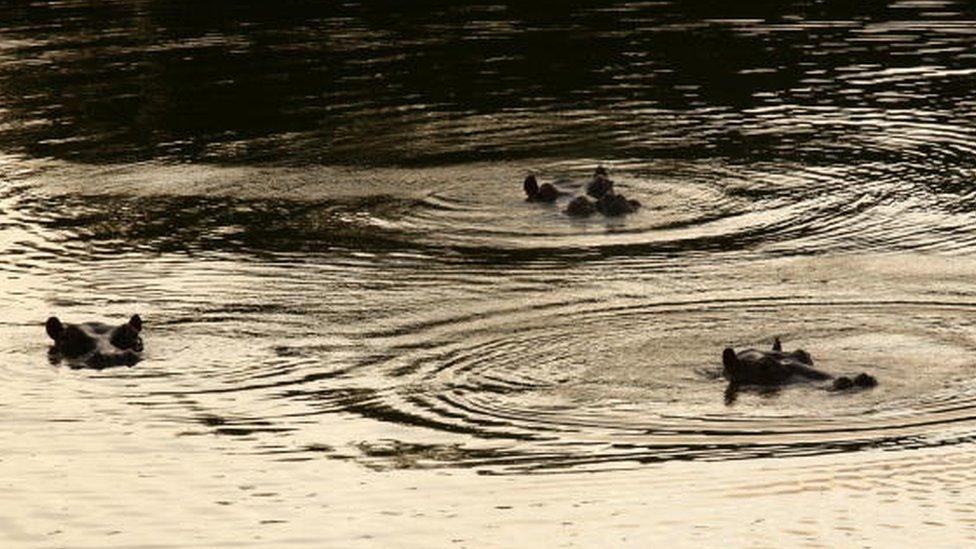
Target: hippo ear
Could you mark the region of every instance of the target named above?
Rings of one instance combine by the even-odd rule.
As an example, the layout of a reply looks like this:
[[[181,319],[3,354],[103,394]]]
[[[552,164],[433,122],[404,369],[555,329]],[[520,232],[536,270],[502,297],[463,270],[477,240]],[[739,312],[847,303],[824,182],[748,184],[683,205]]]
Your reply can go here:
[[[128,324],[130,326],[137,332],[140,332],[142,327],[142,322],[140,317],[137,313],[129,319]]]
[[[772,350],[778,352],[782,352],[782,346],[779,337],[775,337],[773,343]]]
[[[730,347],[724,349],[723,354],[723,365],[727,371],[731,371],[738,366],[738,359],[734,350]]]
[[[527,196],[532,197],[536,197],[539,193],[539,186],[535,177],[536,176],[529,174],[525,179],[523,184],[523,188]]]
[[[60,320],[56,317],[50,317],[45,324],[47,334],[55,341],[59,341],[64,332],[64,327]]]

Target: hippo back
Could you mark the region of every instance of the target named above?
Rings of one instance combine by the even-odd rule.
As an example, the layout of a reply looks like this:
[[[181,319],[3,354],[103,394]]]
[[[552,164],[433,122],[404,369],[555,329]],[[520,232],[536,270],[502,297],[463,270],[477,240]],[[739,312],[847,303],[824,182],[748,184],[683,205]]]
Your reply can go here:
[[[799,376],[819,380],[830,379],[829,375],[812,367],[812,360],[809,354],[803,351],[795,351],[788,353],[777,351],[762,351],[754,349],[747,349],[736,353],[737,363],[732,369],[727,368],[725,374],[729,379],[738,383],[769,385],[785,383],[795,376]]]

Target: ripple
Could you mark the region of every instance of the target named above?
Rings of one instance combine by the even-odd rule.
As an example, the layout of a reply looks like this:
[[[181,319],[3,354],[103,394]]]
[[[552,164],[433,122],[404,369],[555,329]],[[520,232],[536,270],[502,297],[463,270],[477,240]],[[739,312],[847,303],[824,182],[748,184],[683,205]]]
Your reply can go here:
[[[395,387],[369,404],[356,412],[489,439],[520,440],[519,451],[471,463],[485,470],[535,472],[586,465],[675,460],[722,460],[768,456],[785,457],[878,448],[889,450],[970,442],[968,432],[976,418],[976,389],[972,376],[973,331],[936,336],[941,326],[954,325],[971,312],[975,303],[839,302],[798,301],[777,295],[762,299],[645,303],[608,306],[602,300],[544,303],[513,309],[503,308],[468,319],[446,320],[399,329],[387,344],[394,359],[381,366],[386,376],[396,379]],[[883,380],[880,388],[870,392],[841,395],[810,386],[788,387],[774,394],[747,394],[730,409],[723,405],[716,353],[739,332],[754,333],[776,317],[778,333],[797,333],[797,344],[813,350],[821,366],[838,374],[870,370]],[[814,334],[799,334],[811,325],[819,327]],[[367,451],[367,459],[376,465],[377,455]],[[738,342],[743,346],[762,342]]]
[[[22,292],[31,300],[20,314],[24,331],[50,307],[96,318],[141,312],[153,339],[144,365],[91,374],[108,385],[86,389],[99,397],[117,391],[188,436],[215,435],[250,442],[249,452],[301,454],[308,448],[329,447],[329,455],[375,467],[473,467],[484,473],[548,473],[563,470],[637,467],[648,462],[784,457],[879,449],[890,451],[970,442],[976,392],[971,372],[976,333],[968,318],[976,305],[971,261],[931,253],[967,251],[969,209],[924,185],[905,181],[877,161],[848,166],[688,161],[663,163],[630,161],[610,164],[619,187],[647,204],[644,211],[621,220],[571,221],[553,208],[526,203],[516,194],[519,168],[499,165],[485,171],[468,166],[433,171],[388,170],[365,195],[334,198],[192,196],[192,183],[178,197],[135,191],[132,196],[91,192],[83,187],[54,194],[59,184],[29,184],[3,196],[8,250],[24,259],[0,270],[10,280],[32,273]],[[772,393],[744,392],[728,407],[717,365],[718,348],[767,345],[774,335],[811,351],[823,368],[841,375],[870,370],[883,382],[876,390],[844,396],[803,384]],[[583,160],[541,166],[567,190],[579,190],[594,162]],[[326,413],[348,418],[350,431],[336,439],[307,426]],[[425,181],[427,193],[399,192],[388,181]],[[379,424],[408,430],[396,438],[375,436]],[[220,170],[206,169],[204,180],[229,189]],[[273,172],[236,169],[230,174],[247,181]],[[296,176],[286,171],[275,175],[280,183]]]
[[[582,253],[671,255],[715,252],[809,254],[813,253],[911,251],[960,253],[973,250],[974,196],[967,184],[974,170],[966,167],[969,151],[942,148],[942,159],[928,155],[924,165],[902,158],[841,164],[707,161],[606,161],[621,192],[642,202],[643,209],[623,218],[568,219],[561,210],[581,188],[598,160],[520,165],[465,165],[446,168],[355,171],[325,167],[293,170],[155,167],[162,175],[140,181],[131,167],[105,171],[69,166],[45,175],[44,191],[56,196],[13,199],[19,209],[26,210],[73,240],[83,239],[109,257],[123,247],[145,245],[178,247],[195,246],[196,251],[224,249],[301,248],[328,238],[330,243],[351,247],[367,244],[388,249],[447,248],[469,255],[525,253],[553,256],[578,256]],[[523,202],[519,181],[531,169],[570,194],[553,206]],[[364,186],[333,190],[347,181],[369,181]],[[934,148],[933,140],[922,134],[913,140]],[[886,154],[895,154],[898,143],[886,139]],[[124,189],[139,196],[124,198],[110,196]],[[972,136],[951,134],[961,142],[972,142]],[[69,218],[59,213],[68,208],[77,209]],[[15,230],[31,231],[26,221]],[[70,198],[78,193],[100,197]],[[172,232],[169,242],[158,237]],[[17,241],[29,242],[29,232]],[[782,113],[795,120],[799,113]],[[71,234],[76,226],[85,234]]]
[[[709,538],[751,539],[760,544],[893,545],[905,531],[951,546],[972,531],[974,508],[966,498],[976,418],[976,261],[973,9],[958,1],[910,0],[887,4],[599,2],[560,7],[292,3],[284,10],[238,1],[233,10],[173,9],[173,3],[65,0],[40,8],[11,6],[0,31],[0,308],[0,410],[11,504],[25,511],[1,530],[19,543],[84,545],[110,534],[117,544],[140,544],[149,532],[170,532],[161,545],[262,539],[276,545],[307,545],[294,531],[346,545],[364,533],[445,546],[445,518],[487,525],[451,540],[480,546],[507,525],[542,536],[592,545],[692,530],[694,546]],[[816,384],[795,384],[776,391],[743,390],[727,402],[717,360],[722,347],[767,347],[774,336],[811,352],[821,368],[839,374],[872,371],[882,383],[874,390],[838,395]],[[136,312],[145,320],[146,358],[134,367],[93,371],[49,364],[43,318],[114,321]],[[598,164],[645,208],[625,218],[570,220],[555,206],[524,203],[520,183],[528,171],[577,195]],[[858,500],[888,517],[851,516],[849,502]]]

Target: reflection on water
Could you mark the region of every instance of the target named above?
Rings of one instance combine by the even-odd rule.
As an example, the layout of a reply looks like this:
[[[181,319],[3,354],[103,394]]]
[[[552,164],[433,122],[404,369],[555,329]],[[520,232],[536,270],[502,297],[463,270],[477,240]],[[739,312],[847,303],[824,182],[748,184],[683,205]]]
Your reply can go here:
[[[900,156],[901,125],[936,139],[972,129],[973,26],[970,6],[948,2],[871,3],[857,6],[807,1],[719,5],[713,2],[648,3],[578,2],[568,6],[539,3],[472,4],[467,2],[367,3],[290,2],[286,10],[259,0],[222,1],[206,10],[184,0],[96,2],[70,1],[6,8],[0,43],[0,96],[5,107],[0,133],[9,150],[95,162],[156,158],[218,162],[266,162],[346,164],[438,163],[477,159],[556,157],[635,158],[660,157],[805,158],[808,162],[831,163],[854,150],[862,160]],[[931,142],[925,153],[952,152]]]
[[[23,519],[0,519],[8,542],[83,546],[109,535],[127,546],[162,528],[162,547],[259,537],[279,545],[387,545],[406,536],[416,545],[483,544],[518,515],[536,521],[517,534],[544,542],[573,531],[585,546],[604,534],[623,543],[679,530],[689,534],[678,543],[697,546],[724,532],[756,543],[883,544],[899,538],[899,525],[940,545],[972,540],[976,517],[966,494],[976,422],[976,230],[973,15],[968,5],[934,1],[843,6],[823,2],[716,6],[713,2],[577,3],[570,7],[430,2],[409,8],[395,3],[219,2],[204,8],[178,0],[63,3],[4,7],[0,28],[0,324],[3,392],[0,463],[12,470],[6,505],[27,501]],[[774,336],[811,352],[820,368],[838,374],[872,371],[882,384],[871,392],[834,393],[815,383],[742,394],[727,406],[719,373],[722,347],[767,347]],[[66,321],[125,319],[135,312],[145,321],[146,360],[131,368],[72,370],[47,364],[43,319],[54,313]],[[523,202],[521,181],[527,171],[576,193],[597,164],[608,166],[618,188],[645,206],[625,219],[569,219],[555,206]],[[858,499],[890,519],[852,517],[848,504]]]

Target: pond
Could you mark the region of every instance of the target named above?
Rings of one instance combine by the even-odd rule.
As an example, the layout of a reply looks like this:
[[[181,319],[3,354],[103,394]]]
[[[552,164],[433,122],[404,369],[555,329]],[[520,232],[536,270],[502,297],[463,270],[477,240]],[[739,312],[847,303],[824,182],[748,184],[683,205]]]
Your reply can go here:
[[[681,2],[468,3],[311,2],[68,1],[0,7],[0,404],[3,544],[35,547],[392,546],[629,546],[665,540],[674,545],[892,545],[910,538],[956,547],[975,541],[976,328],[976,13],[969,4],[946,1],[745,3]],[[729,400],[721,373],[722,348],[769,348],[774,338],[813,354],[817,367],[837,375],[871,372],[881,383],[869,391],[830,392],[823,383],[797,383],[771,392],[746,388]],[[44,319],[123,321],[135,312],[144,320],[145,359],[130,368],[75,368],[49,360]],[[598,165],[642,208],[626,217],[571,219],[562,212],[571,195],[552,205],[525,202],[521,182],[528,173],[577,195]]]

